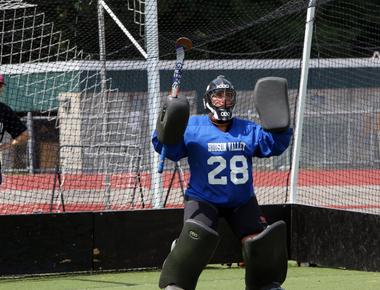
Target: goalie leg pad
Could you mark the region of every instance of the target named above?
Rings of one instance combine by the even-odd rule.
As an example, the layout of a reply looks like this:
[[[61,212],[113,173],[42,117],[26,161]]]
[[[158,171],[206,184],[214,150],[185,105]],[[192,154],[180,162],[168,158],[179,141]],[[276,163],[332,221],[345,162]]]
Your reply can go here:
[[[180,143],[188,122],[189,116],[189,112],[190,108],[189,103],[186,97],[171,97],[169,96],[162,107],[158,117],[156,125],[157,133],[158,140],[163,144],[167,145]]]
[[[213,255],[219,241],[219,235],[217,232],[196,220],[190,219],[185,222],[181,233],[172,251],[170,252],[163,265],[160,277],[159,286],[162,289],[171,284],[174,284],[186,290],[194,290],[196,286],[199,276],[204,268],[208,263]]]
[[[246,290],[277,289],[286,279],[288,264],[286,236],[286,225],[284,221],[278,221],[268,226],[261,234],[243,239],[242,249],[246,270],[245,274]]]

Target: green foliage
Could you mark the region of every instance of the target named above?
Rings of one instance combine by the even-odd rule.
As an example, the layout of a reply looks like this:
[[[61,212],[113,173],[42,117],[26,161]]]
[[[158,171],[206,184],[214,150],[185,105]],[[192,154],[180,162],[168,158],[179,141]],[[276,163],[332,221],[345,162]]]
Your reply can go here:
[[[229,1],[211,0],[157,0],[160,50],[160,59],[174,59],[173,44],[179,36],[186,36],[192,39],[196,48],[188,57],[195,59],[210,58],[300,58],[302,49],[305,29],[306,12],[308,1],[304,0],[255,0],[233,0]],[[313,41],[313,57],[352,57],[371,56],[374,50],[380,50],[380,22],[378,0],[368,0],[360,2],[350,0],[333,0],[331,1],[319,1],[316,14],[315,37]],[[87,55],[98,58],[99,50],[97,8],[98,0],[31,0],[30,3],[38,4],[38,11],[45,13],[48,21],[54,22],[56,30],[62,31],[64,39],[68,39]],[[107,13],[105,13],[106,50],[108,59],[142,59],[141,55]],[[105,0],[107,4],[130,32],[143,47],[145,43],[145,37],[139,33],[142,27],[134,23],[141,16],[128,9],[128,4],[140,2],[136,0]],[[148,10],[149,6],[141,9]]]

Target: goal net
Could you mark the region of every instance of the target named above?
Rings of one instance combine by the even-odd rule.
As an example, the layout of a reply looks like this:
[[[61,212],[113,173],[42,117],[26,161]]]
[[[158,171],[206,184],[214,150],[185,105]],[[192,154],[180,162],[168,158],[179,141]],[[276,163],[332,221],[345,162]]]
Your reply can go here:
[[[314,205],[376,213],[380,213],[379,176],[379,137],[380,113],[379,109],[380,85],[378,75],[380,67],[379,50],[380,16],[375,12],[380,6],[372,1],[357,2],[351,1],[320,1],[316,10],[311,58],[310,74],[305,109],[305,118],[301,156],[301,161],[297,202]]]
[[[0,214],[134,209],[162,207],[181,207],[189,175],[186,159],[176,163],[166,160],[164,173],[157,175],[157,156],[152,152],[151,137],[157,110],[169,90],[175,64],[175,40],[183,35],[193,40],[194,47],[186,56],[180,93],[187,97],[191,106],[191,114],[204,114],[202,99],[207,84],[218,75],[225,75],[237,88],[238,100],[234,115],[260,122],[252,101],[252,93],[256,82],[260,77],[272,76],[285,77],[288,81],[293,128],[298,101],[306,18],[309,1],[294,0],[284,1],[126,1],[116,0],[71,2],[63,1],[10,1],[0,1],[0,72],[5,75],[6,87],[0,99],[15,110],[27,126],[30,137],[28,144],[0,152],[4,182],[0,188]],[[296,203],[379,213],[380,203],[378,170],[380,117],[378,102],[379,94],[379,25],[378,6],[369,1],[318,1],[313,31],[309,78],[304,115]],[[282,204],[290,201],[290,177],[293,143],[282,156],[265,159],[254,158],[254,186],[260,204]],[[6,134],[3,142],[10,139]]]

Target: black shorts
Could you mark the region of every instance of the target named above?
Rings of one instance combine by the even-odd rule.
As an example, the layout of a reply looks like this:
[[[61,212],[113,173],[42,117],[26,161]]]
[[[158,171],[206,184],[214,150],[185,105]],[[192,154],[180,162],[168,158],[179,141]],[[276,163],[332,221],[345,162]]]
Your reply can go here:
[[[255,234],[263,231],[266,225],[262,220],[262,213],[255,196],[253,196],[248,202],[241,206],[234,208],[217,207],[207,202],[192,199],[185,197],[184,220],[190,219],[194,219],[199,221],[217,231],[218,223],[220,217],[225,218],[227,222],[236,236],[241,239],[249,235]]]

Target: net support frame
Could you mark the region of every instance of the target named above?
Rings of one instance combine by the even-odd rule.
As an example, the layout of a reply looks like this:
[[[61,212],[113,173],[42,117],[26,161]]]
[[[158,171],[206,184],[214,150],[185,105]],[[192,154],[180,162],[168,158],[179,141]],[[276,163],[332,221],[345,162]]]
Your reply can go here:
[[[126,28],[123,24],[113,12],[110,8],[105,2],[104,0],[99,0],[99,5],[101,5],[105,11],[106,11],[119,27],[123,32],[129,39],[134,45],[142,55],[146,60],[148,57],[147,52],[144,50],[133,36]]]
[[[290,177],[290,194],[289,203],[296,204],[297,200],[297,188],[300,159],[302,140],[302,134],[306,99],[310,58],[314,23],[315,11],[317,3],[317,0],[310,0],[308,5],[305,29],[305,35],[304,40],[302,62],[299,89],[299,95],[297,104],[295,121],[294,140],[292,155]]]
[[[146,37],[147,61],[148,95],[148,109],[151,114],[149,114],[149,132],[152,133],[155,128],[155,124],[159,114],[160,102],[160,85],[159,62],[159,50],[158,27],[158,17],[157,0],[147,0],[145,4],[148,9],[146,9],[146,19],[145,17],[146,25]],[[151,145],[150,148],[151,174],[151,180],[156,181],[155,184],[151,189],[151,195],[153,199],[153,208],[158,208],[162,207],[162,198],[163,194],[162,189],[161,174],[158,173],[159,155],[154,150]]]
[[[106,144],[106,137],[108,118],[108,99],[106,74],[107,70],[106,66],[107,64],[106,54],[105,35],[104,10],[103,11],[104,6],[101,1],[98,1],[98,23],[99,45],[99,58],[101,65],[100,71],[101,83],[101,97],[102,101],[103,111],[104,112],[103,117],[102,134],[104,139],[101,141]],[[109,209],[110,201],[110,186],[107,186],[106,187],[104,194],[106,208]],[[110,183],[110,177],[108,171],[104,176],[104,184],[109,185]]]
[[[160,87],[159,64],[158,28],[158,21],[157,0],[148,0],[144,3],[150,8],[146,10],[146,15],[145,19],[146,23],[146,31],[145,35],[146,39],[146,51],[142,48],[138,42],[126,28],[109,7],[104,0],[98,0],[99,10],[99,18],[104,20],[103,9],[105,10],[142,55],[146,61],[148,90],[148,110],[153,113],[149,115],[149,132],[153,132],[155,126],[155,122],[159,114],[160,98]],[[156,208],[162,207],[162,187],[158,181],[156,186],[152,188],[153,207]],[[153,168],[157,168],[159,156],[151,149],[150,155]],[[152,180],[161,180],[161,176],[153,169],[151,173]],[[103,32],[99,30],[100,38],[105,37]],[[105,44],[105,39],[99,41]]]

